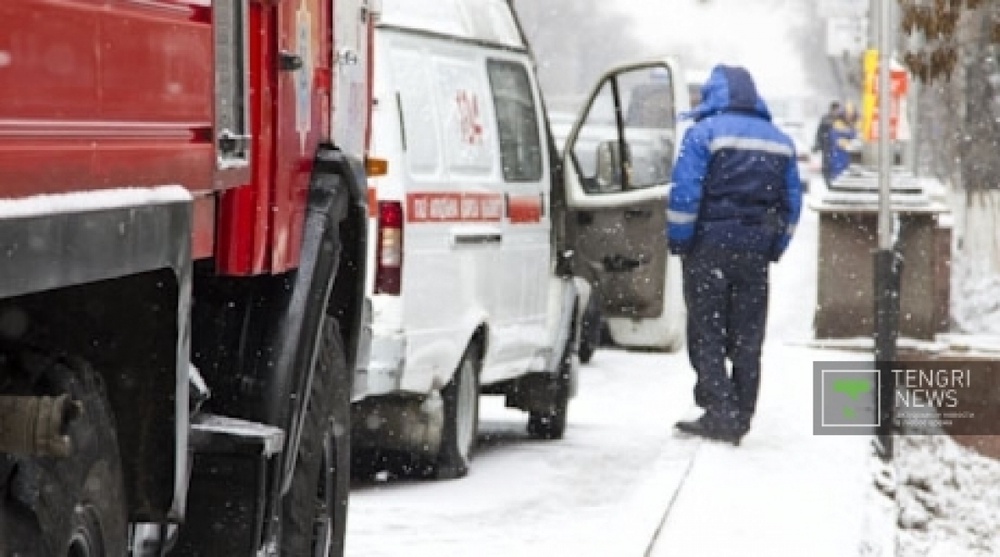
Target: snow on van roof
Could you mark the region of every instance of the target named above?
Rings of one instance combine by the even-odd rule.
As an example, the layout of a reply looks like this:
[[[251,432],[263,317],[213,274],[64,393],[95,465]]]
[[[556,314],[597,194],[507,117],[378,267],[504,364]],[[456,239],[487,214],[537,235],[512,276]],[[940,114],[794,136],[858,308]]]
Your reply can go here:
[[[380,18],[380,25],[425,31],[518,48],[525,47],[517,28],[512,11],[506,0],[383,0]]]

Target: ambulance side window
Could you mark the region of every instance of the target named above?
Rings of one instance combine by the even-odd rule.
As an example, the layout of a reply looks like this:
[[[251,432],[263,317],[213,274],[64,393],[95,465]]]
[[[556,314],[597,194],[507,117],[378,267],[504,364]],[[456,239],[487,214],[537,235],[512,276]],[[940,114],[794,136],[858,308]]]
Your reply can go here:
[[[543,171],[542,166],[542,149],[538,124],[536,107],[530,80],[526,68],[521,64],[507,61],[489,60],[488,65],[489,80],[494,98],[504,179],[509,182],[531,182],[541,180]]]

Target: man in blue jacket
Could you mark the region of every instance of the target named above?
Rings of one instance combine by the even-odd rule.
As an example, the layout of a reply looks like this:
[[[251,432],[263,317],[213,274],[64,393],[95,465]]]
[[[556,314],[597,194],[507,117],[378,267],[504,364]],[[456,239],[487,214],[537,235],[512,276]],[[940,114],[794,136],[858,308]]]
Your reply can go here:
[[[755,410],[760,380],[760,359],[766,324],[769,263],[778,261],[789,244],[800,215],[802,192],[793,141],[771,124],[771,115],[757,91],[752,77],[743,67],[716,66],[702,88],[702,102],[689,114],[696,123],[686,132],[674,170],[668,210],[668,239],[671,252],[682,256],[684,292],[688,313],[687,331],[689,358],[698,378],[693,395],[704,413],[698,420],[678,422],[677,428],[683,432],[738,445],[748,430]]]

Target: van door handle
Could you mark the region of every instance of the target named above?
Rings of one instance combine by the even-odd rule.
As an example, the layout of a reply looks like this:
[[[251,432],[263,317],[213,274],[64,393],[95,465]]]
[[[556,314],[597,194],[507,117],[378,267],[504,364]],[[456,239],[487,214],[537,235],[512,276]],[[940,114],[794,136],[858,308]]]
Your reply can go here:
[[[652,211],[648,209],[624,209],[624,215],[625,219],[648,218],[652,216]]]
[[[602,261],[604,271],[614,273],[629,272],[649,263],[648,257],[641,255],[637,258],[626,257],[619,254],[611,256],[605,256]]]
[[[500,229],[490,228],[481,229],[454,231],[451,234],[453,246],[490,245],[502,243],[503,235]]]

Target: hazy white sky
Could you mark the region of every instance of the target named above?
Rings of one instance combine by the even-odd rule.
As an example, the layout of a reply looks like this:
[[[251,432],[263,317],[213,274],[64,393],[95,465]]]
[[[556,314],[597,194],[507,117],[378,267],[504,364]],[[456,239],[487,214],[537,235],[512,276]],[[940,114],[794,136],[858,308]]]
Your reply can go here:
[[[804,75],[801,48],[794,43],[790,30],[800,26],[807,16],[807,0],[615,0],[616,8],[631,15],[636,22],[636,30],[655,50],[678,56],[689,70],[707,69],[716,63],[738,64],[747,67],[755,77],[759,87],[765,94],[782,95],[794,93],[800,94],[809,87]]]

